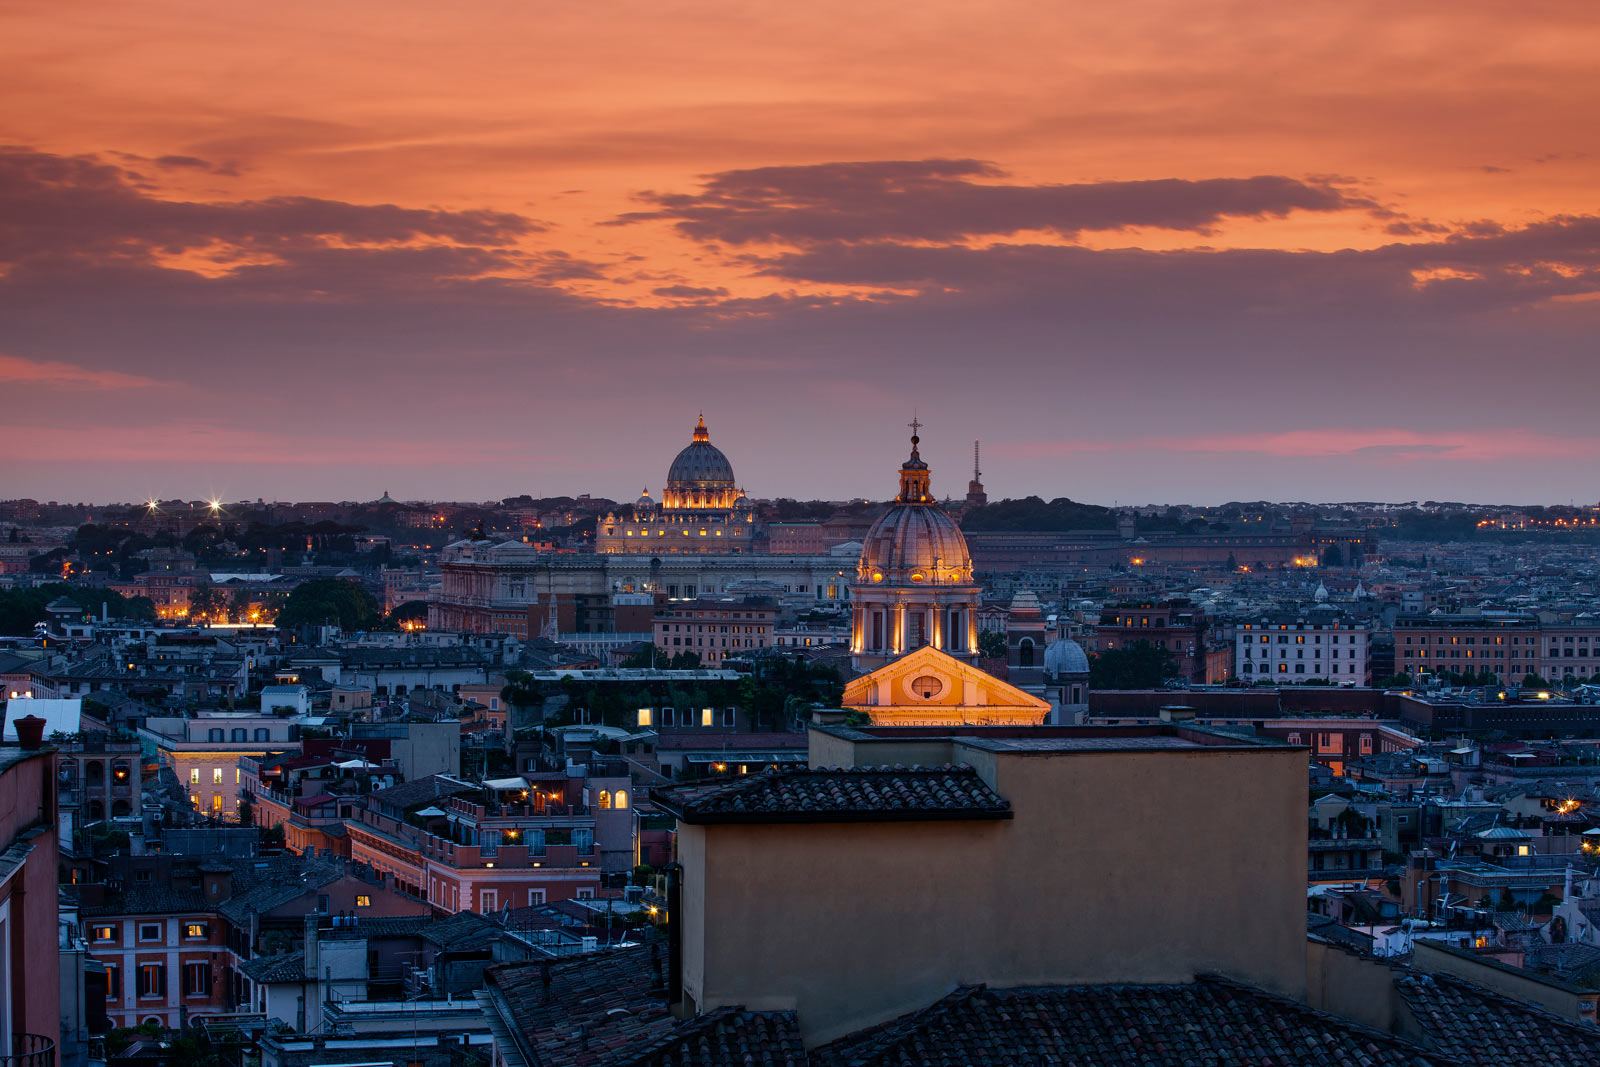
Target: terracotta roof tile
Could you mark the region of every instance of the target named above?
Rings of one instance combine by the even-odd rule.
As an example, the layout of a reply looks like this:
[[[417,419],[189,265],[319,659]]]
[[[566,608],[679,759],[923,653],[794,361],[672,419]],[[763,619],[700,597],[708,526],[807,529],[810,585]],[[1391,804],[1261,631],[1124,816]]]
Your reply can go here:
[[[753,821],[757,822],[969,818],[1010,818],[1010,806],[970,766],[795,769],[776,769],[736,779],[662,787],[651,790],[651,799],[686,822]]]
[[[1428,1053],[1388,1035],[1360,1027],[1286,999],[1220,979],[1203,978],[1189,985],[1048,987],[1001,990],[963,988],[926,1009],[812,1051],[812,1062],[837,1067],[986,1067],[1045,1064],[1109,1067],[1151,1067],[1170,1064],[1202,1067],[1449,1067],[1455,1061]]]
[[[1397,979],[1396,988],[1438,1051],[1472,1067],[1498,1067],[1509,1064],[1530,1067],[1600,1067],[1600,1030],[1561,1017],[1530,1004],[1511,999],[1447,974],[1410,974]]]

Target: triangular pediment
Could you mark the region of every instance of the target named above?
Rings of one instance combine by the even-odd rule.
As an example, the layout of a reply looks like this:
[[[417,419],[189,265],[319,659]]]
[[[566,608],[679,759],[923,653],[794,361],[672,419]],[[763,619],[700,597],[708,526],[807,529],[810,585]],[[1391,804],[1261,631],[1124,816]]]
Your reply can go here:
[[[924,646],[846,684],[841,705],[867,714],[876,725],[1038,725],[1052,709],[1046,701],[931,646]]]

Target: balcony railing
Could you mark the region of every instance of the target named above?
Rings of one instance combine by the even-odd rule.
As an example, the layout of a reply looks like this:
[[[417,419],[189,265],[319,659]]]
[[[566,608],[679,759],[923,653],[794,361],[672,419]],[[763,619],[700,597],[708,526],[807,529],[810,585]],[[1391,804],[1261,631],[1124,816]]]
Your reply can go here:
[[[0,1056],[0,1067],[53,1067],[56,1043],[52,1038],[35,1034],[20,1033],[13,1035],[11,1056]]]

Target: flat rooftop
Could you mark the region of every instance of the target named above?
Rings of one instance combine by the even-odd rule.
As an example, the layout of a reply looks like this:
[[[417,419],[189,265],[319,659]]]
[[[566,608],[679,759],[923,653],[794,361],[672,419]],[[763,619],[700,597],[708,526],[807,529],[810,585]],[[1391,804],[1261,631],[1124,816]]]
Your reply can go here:
[[[1275,738],[1185,722],[1106,726],[852,726],[811,724],[811,729],[858,745],[889,744],[922,741],[944,741],[983,751],[1022,753],[1071,753],[1228,748],[1253,749],[1305,748]]]

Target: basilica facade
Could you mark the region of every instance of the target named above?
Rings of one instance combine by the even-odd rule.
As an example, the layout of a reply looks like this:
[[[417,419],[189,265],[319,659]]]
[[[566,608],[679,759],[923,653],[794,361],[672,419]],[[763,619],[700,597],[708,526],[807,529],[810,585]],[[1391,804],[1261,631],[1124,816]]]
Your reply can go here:
[[[760,551],[765,532],[744,492],[736,484],[730,461],[711,441],[702,415],[692,434],[691,442],[677,454],[670,467],[659,505],[652,499],[647,487],[635,504],[633,519],[625,520],[610,512],[597,524],[595,547],[596,553],[652,556],[690,554],[737,555]]]

